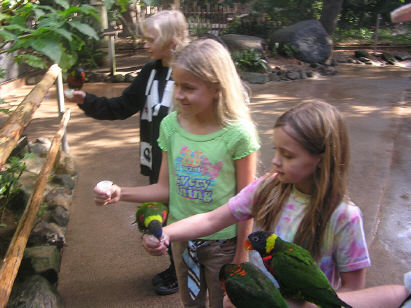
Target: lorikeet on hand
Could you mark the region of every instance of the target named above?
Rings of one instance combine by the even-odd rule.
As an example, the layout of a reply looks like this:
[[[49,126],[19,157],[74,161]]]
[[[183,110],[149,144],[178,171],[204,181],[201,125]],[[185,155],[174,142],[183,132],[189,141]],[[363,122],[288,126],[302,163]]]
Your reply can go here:
[[[84,70],[82,68],[78,68],[70,72],[67,78],[67,82],[70,89],[80,90],[85,82],[86,81],[85,74]]]
[[[248,237],[248,241],[246,241],[247,249],[251,250],[255,250],[260,254],[267,269],[275,278],[278,282],[280,286],[280,292],[284,297],[289,298],[299,299],[311,302],[323,308],[351,307],[339,298],[326,277],[317,264],[312,258],[309,252],[305,249],[295,244],[283,240],[273,233],[262,231],[257,231],[252,233]]]
[[[156,202],[146,202],[141,205],[137,210],[136,215],[136,220],[139,230],[139,231],[151,234],[155,236],[156,238],[160,239],[162,235],[162,227],[165,223],[167,219],[168,211],[168,207],[162,203]]]
[[[219,277],[222,287],[225,291],[233,305],[237,308],[248,308],[252,307],[265,308],[285,308],[289,307],[280,293],[271,280],[257,267],[251,263],[247,262],[239,264],[227,264],[222,266],[220,270]]]

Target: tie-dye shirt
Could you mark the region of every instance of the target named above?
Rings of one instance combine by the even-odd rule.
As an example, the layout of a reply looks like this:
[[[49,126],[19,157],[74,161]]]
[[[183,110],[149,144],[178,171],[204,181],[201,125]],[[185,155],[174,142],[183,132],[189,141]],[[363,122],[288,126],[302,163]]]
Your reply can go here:
[[[318,263],[321,269],[325,274],[335,289],[338,289],[340,285],[340,272],[349,272],[365,268],[370,266],[370,260],[366,241],[363,226],[361,210],[351,202],[341,202],[332,215],[325,231],[324,238],[322,243],[321,258]],[[284,240],[292,242],[296,233],[298,226],[302,219],[310,198],[310,196],[299,191],[294,187],[283,208],[280,219],[273,231]],[[229,200],[229,208],[233,216],[240,221],[246,220],[252,217],[251,212],[254,195],[259,185],[265,177],[261,177],[250,184],[234,197]],[[250,261],[258,265],[263,267],[260,256],[254,251],[250,256]],[[254,230],[258,230],[258,226],[254,226]]]
[[[236,194],[236,174],[235,161],[251,154],[259,148],[258,135],[252,124],[244,120],[236,122],[210,134],[202,135],[190,134],[179,125],[176,112],[175,111],[162,120],[158,142],[161,149],[167,152],[168,159],[170,196],[169,202],[170,208],[168,224],[188,217],[197,214],[211,211],[227,203],[230,198]],[[236,225],[233,225],[214,234],[203,238],[211,240],[229,239],[236,236]]]

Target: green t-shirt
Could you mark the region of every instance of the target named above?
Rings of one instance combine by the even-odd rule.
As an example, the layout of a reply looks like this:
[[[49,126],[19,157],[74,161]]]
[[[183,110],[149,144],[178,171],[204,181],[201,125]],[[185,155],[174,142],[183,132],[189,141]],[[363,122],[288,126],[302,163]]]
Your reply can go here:
[[[226,203],[230,198],[236,194],[236,178],[235,161],[249,155],[260,148],[257,133],[251,124],[246,121],[239,121],[216,132],[205,135],[197,135],[187,132],[179,125],[176,112],[175,111],[162,120],[160,128],[160,136],[158,140],[159,147],[168,153],[170,195],[169,204],[170,208],[168,220],[168,224],[200,213],[211,211]],[[205,238],[215,240],[232,238],[236,236],[236,225],[231,226]]]

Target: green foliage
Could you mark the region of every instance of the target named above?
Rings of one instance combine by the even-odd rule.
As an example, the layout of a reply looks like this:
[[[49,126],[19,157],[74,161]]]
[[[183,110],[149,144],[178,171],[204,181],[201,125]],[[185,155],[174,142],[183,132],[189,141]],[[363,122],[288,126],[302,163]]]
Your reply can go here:
[[[222,31],[222,34],[239,34],[257,36],[264,38],[266,38],[269,33],[275,29],[275,24],[271,20],[269,16],[265,16],[264,19],[261,14],[251,14],[246,17],[240,18],[236,17],[233,21],[227,28]]]
[[[26,168],[25,160],[32,156],[32,154],[26,153],[23,158],[13,156],[9,158],[5,166],[4,170],[0,171],[0,208],[4,213],[4,210],[9,204],[13,198],[20,190],[21,186],[19,180],[23,172]]]
[[[187,21],[187,22],[189,25],[189,29],[190,35],[195,36],[199,36],[206,33],[210,30],[208,25],[202,22],[200,18],[190,17],[189,17]]]
[[[272,52],[273,55],[279,54],[280,55],[290,58],[294,57],[299,51],[298,50],[295,46],[290,43],[283,44],[279,44],[277,41],[274,46]]]
[[[312,19],[320,16],[322,5],[322,0],[313,1],[307,0],[301,0],[297,1],[291,0],[278,0],[274,1],[270,0],[252,0],[252,8],[260,14],[265,14],[269,16],[272,21],[276,24],[277,28],[282,28],[303,20],[308,19]]]
[[[399,7],[405,4],[405,0],[368,0],[365,6],[364,0],[345,0],[343,3],[338,25],[340,28],[349,29],[361,28],[365,27],[367,28],[376,26],[377,16],[379,13],[381,17],[381,25],[386,23],[390,23],[390,12]]]
[[[374,43],[375,39],[375,32],[371,29],[366,28],[352,29],[344,29],[338,28],[333,35],[333,41],[342,43],[345,42],[354,42],[364,44],[370,44]],[[406,33],[400,34],[394,34],[391,28],[386,27],[384,28],[380,28],[378,32],[378,43],[397,44],[408,44],[411,40],[411,34],[409,26],[407,31],[403,31]]]
[[[264,73],[268,71],[269,69],[268,63],[264,60],[262,55],[253,49],[237,51],[232,54],[233,60],[236,66],[239,71],[256,72]]]
[[[24,62],[33,67],[40,68],[48,68],[51,64],[56,63],[65,71],[71,68],[78,60],[78,56],[83,47],[91,40],[100,40],[97,32],[89,25],[91,21],[100,20],[94,8],[86,3],[78,6],[70,6],[69,2],[65,0],[60,0],[54,1],[54,6],[46,5],[42,5],[37,1],[23,0],[14,5],[9,1],[3,1],[0,13],[1,20],[0,27],[0,37],[2,41],[2,53],[6,52],[11,53],[18,52],[15,60],[19,63]]]

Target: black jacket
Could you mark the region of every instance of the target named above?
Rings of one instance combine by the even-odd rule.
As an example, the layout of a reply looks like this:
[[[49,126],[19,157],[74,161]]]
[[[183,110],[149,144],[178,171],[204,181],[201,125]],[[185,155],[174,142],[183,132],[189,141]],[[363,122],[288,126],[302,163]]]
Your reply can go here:
[[[83,104],[78,105],[87,115],[96,119],[107,120],[112,120],[125,119],[140,111],[140,146],[146,145],[140,152],[140,160],[141,172],[143,175],[150,176],[150,183],[157,182],[161,161],[161,150],[158,146],[157,141],[159,134],[160,121],[170,112],[169,106],[161,105],[156,112],[150,112],[150,116],[147,118],[147,104],[148,96],[157,89],[152,86],[157,80],[158,88],[158,100],[153,104],[160,104],[162,100],[166,84],[168,78],[172,83],[169,68],[162,66],[161,60],[148,62],[142,69],[131,85],[124,90],[121,96],[112,98],[100,97],[87,93]]]

